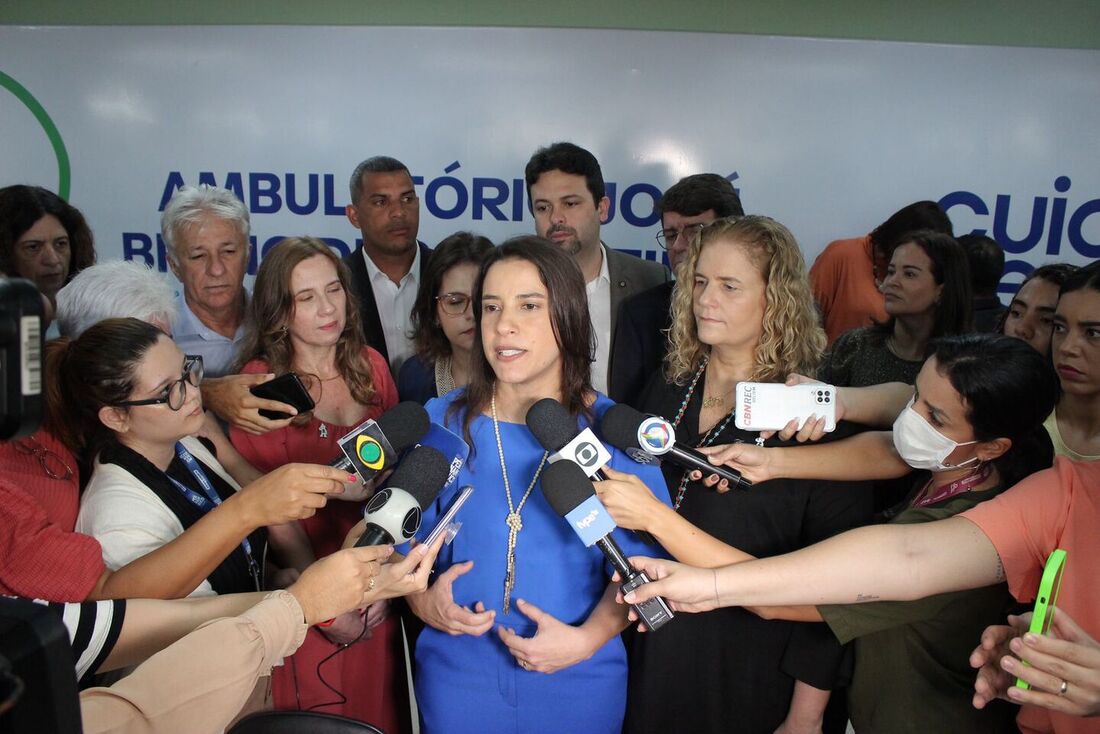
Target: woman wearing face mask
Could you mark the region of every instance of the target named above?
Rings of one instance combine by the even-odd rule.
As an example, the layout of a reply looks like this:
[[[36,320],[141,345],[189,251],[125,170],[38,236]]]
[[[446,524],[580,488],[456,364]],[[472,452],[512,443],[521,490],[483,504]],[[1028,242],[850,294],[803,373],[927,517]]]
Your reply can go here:
[[[993,335],[976,334],[937,340],[917,379],[915,395],[897,418],[891,434],[893,453],[869,455],[863,448],[869,433],[825,446],[764,449],[752,446],[727,446],[713,451],[711,461],[733,465],[759,480],[780,476],[866,479],[895,476],[914,468],[921,473],[903,510],[890,523],[906,525],[948,518],[993,498],[1028,475],[1051,465],[1053,451],[1040,423],[1060,393],[1057,380],[1045,358],[1019,340]],[[1012,600],[1004,584],[910,601],[799,607],[752,607],[766,618],[824,620],[841,641],[856,639],[856,667],[848,705],[855,731],[923,732],[934,731],[996,732],[1010,730],[1012,713],[996,706],[972,709],[973,675],[968,658],[985,626],[1000,623]],[[721,545],[707,537],[708,552],[721,555],[718,563],[736,563],[752,557]],[[857,409],[846,413],[847,417],[873,418]]]
[[[468,383],[475,322],[471,307],[472,291],[481,261],[493,248],[493,243],[486,238],[466,232],[458,232],[446,238],[435,247],[424,274],[412,313],[416,354],[402,365],[397,382],[399,394],[402,400],[413,400],[424,404]]]
[[[845,332],[830,348],[817,374],[818,379],[833,385],[858,387],[896,381],[912,384],[925,359],[927,346],[930,339],[969,332],[971,323],[971,291],[965,252],[951,236],[927,230],[907,234],[892,254],[886,277],[881,286],[889,319],[884,323]]]

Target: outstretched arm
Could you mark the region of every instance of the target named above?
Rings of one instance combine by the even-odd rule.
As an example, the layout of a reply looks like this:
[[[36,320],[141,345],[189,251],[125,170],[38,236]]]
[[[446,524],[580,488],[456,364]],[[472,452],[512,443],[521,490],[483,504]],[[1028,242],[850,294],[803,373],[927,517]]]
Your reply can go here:
[[[682,611],[704,611],[721,606],[761,606],[865,602],[879,600],[913,600],[943,592],[983,587],[1004,580],[1004,570],[994,545],[977,526],[964,518],[956,517],[925,524],[872,526],[853,530],[790,554],[736,564],[719,569],[700,569],[660,560],[639,558],[636,565],[656,580],[637,589],[625,599],[631,603],[660,595]]]

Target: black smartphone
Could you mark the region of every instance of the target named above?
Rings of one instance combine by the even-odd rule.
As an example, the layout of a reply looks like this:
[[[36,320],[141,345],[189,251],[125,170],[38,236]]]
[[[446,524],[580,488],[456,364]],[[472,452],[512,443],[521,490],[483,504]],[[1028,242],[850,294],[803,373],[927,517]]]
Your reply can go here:
[[[267,382],[252,386],[249,390],[257,397],[273,400],[288,404],[297,409],[299,413],[310,411],[315,407],[315,403],[296,373],[286,373]],[[272,420],[280,420],[292,417],[288,413],[260,408],[259,415]]]

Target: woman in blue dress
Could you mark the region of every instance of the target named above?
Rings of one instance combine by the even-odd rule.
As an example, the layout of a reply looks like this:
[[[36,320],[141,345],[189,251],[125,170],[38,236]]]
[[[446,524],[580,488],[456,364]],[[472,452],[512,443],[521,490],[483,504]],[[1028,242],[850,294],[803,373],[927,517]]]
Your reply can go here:
[[[548,457],[524,423],[527,410],[541,398],[555,398],[578,420],[578,430],[598,421],[612,401],[592,390],[589,378],[593,341],[583,276],[570,256],[550,243],[531,236],[506,241],[483,261],[473,296],[477,325],[469,385],[426,404],[432,420],[465,437],[473,452],[452,486],[473,485],[476,491],[458,516],[463,529],[441,553],[434,585],[408,601],[427,627],[416,642],[416,691],[425,732],[620,732],[625,708],[627,672],[625,650],[618,634],[626,625],[625,608],[616,604],[607,566],[599,549],[586,547],[543,497],[539,479]],[[661,497],[669,496],[659,469],[639,465],[613,449],[610,466],[637,474]],[[447,507],[455,492],[448,491],[425,513],[422,528],[431,529],[440,508]],[[654,552],[623,531],[615,532],[625,553]]]

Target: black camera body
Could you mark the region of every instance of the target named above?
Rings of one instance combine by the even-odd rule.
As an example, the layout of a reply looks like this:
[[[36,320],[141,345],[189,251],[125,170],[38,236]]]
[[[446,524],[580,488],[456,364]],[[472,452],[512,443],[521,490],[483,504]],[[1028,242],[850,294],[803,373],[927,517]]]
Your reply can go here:
[[[0,277],[0,439],[5,441],[30,435],[40,426],[42,414],[43,364],[43,308],[42,297],[32,283],[26,280]]]

